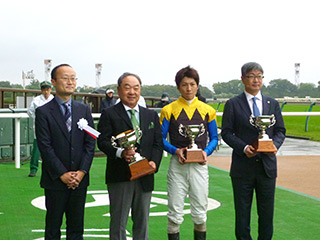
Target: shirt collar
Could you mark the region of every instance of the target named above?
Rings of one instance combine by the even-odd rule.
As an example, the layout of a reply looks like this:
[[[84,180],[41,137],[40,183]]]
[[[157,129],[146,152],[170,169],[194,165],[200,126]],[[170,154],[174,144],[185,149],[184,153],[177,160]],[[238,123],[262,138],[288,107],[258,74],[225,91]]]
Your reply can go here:
[[[251,94],[245,91],[244,92],[248,101],[252,99],[254,97],[258,98],[256,99],[262,101],[262,95],[260,90],[256,96],[254,96]]]
[[[184,99],[181,95],[180,98],[184,101],[190,106],[193,101],[198,97],[195,96],[192,100],[188,100]]]
[[[71,105],[71,101],[72,99],[71,98],[66,102],[59,98],[60,97],[55,96],[55,98],[59,105],[61,105],[65,103],[67,103],[70,107]]]
[[[126,111],[133,109],[137,111],[138,113],[139,111],[139,105],[137,104],[134,108],[130,108],[130,107],[122,103]]]

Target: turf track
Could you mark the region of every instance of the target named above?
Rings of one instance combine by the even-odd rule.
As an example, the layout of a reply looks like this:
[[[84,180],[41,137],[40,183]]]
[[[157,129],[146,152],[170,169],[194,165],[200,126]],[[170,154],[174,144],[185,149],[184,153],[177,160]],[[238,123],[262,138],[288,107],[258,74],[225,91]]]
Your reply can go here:
[[[39,187],[40,171],[35,178],[28,178],[29,164],[22,165],[20,169],[14,169],[14,163],[0,163],[0,239],[8,240],[31,239],[42,239],[43,235],[45,211],[32,205],[31,201],[43,195],[43,189]],[[320,231],[320,199],[308,197],[289,190],[277,188],[276,193],[274,229],[274,240],[308,240],[319,239]],[[234,214],[232,192],[229,175],[225,170],[209,167],[210,179],[210,189],[209,198],[219,201],[221,206],[208,212],[207,235],[208,240],[234,239]],[[108,212],[106,189],[104,182],[105,166],[105,158],[95,158],[91,171],[91,184],[88,190],[87,204],[92,204],[96,200],[102,206],[87,207],[85,218],[85,239],[108,239],[108,229],[109,217],[105,216]],[[150,228],[150,240],[166,240],[166,227],[167,219],[164,214],[167,210],[165,203],[166,199],[166,176],[169,158],[164,158],[160,170],[156,176],[156,192],[152,204],[149,228]],[[189,214],[185,214],[185,222],[181,226],[181,240],[193,240],[193,225]],[[252,238],[257,239],[257,218],[255,205],[253,205],[252,218]],[[131,239],[131,219],[128,223],[128,239]],[[65,229],[64,223],[61,230]],[[159,213],[161,216],[153,216]]]

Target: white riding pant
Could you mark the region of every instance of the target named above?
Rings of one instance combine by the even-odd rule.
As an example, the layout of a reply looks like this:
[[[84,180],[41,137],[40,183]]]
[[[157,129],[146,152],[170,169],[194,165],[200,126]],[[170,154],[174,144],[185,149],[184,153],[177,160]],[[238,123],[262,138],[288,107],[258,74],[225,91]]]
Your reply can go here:
[[[192,220],[194,224],[201,224],[206,222],[207,218],[206,211],[207,213],[208,197],[208,182],[209,178],[208,173],[208,169],[207,165],[201,165],[198,163],[186,163],[183,165],[180,164],[176,155],[173,155],[171,158],[167,177],[168,199],[168,219],[176,224],[180,224],[183,222],[183,218],[184,214],[188,212],[188,207],[184,211],[184,206],[185,200],[188,195],[190,203],[190,208]]]

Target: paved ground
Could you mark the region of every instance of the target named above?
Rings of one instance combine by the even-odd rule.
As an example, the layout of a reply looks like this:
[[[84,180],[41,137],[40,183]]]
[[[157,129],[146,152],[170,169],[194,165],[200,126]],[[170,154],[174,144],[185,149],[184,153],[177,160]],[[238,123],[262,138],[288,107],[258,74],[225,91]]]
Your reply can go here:
[[[314,141],[287,138],[278,152],[278,172],[277,185],[286,188],[312,196],[320,198],[320,142],[312,142]],[[209,157],[209,164],[226,170],[230,170],[231,157],[232,149],[222,142],[218,151],[213,153],[213,155]]]

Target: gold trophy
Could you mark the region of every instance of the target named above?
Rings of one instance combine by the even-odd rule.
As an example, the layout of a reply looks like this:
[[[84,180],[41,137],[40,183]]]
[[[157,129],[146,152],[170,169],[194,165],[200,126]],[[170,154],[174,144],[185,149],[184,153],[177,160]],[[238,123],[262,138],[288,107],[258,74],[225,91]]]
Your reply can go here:
[[[205,128],[203,123],[199,124],[201,125],[186,125],[180,124],[178,128],[179,134],[185,137],[190,139],[190,143],[185,153],[186,163],[193,163],[191,162],[203,163],[204,161],[202,154],[202,149],[199,149],[197,145],[195,143],[195,137],[199,137],[205,133]]]
[[[112,136],[111,139],[112,146],[115,148],[123,148],[128,150],[129,149],[134,149],[135,147],[136,142],[141,139],[142,135],[142,132],[138,126],[136,126],[136,130],[129,130],[119,134],[116,137]],[[148,160],[136,152],[133,158],[131,159],[131,163],[129,163],[129,167],[131,175],[130,180],[131,181],[149,174],[155,172],[156,170],[157,169],[151,167],[149,164]],[[136,134],[137,131],[137,136]]]
[[[259,129],[259,138],[253,143],[253,147],[255,148],[257,152],[276,152],[277,150],[274,145],[273,142],[266,133],[266,130],[272,126],[276,123],[275,117],[272,113],[272,115],[262,115],[254,117],[255,116],[251,115],[249,120],[251,125]]]

